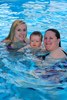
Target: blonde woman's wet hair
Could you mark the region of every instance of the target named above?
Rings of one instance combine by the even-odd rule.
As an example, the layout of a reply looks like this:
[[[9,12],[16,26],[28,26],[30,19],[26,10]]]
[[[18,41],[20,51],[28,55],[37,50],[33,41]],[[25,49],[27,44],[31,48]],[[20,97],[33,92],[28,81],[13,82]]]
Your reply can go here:
[[[16,27],[20,24],[25,24],[26,25],[26,29],[27,31],[27,26],[25,22],[21,20],[16,20],[12,23],[9,34],[5,39],[8,39],[12,42],[14,40],[15,32]]]

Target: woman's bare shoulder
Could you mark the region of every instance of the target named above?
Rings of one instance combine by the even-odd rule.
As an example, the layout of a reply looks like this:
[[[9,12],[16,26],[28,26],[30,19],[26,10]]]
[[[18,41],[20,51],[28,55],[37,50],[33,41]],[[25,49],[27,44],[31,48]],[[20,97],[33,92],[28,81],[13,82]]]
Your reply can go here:
[[[12,42],[8,39],[5,39],[1,41],[5,43],[9,43]]]
[[[55,58],[62,58],[66,57],[65,53],[63,52],[62,48],[60,48],[55,51],[56,52],[51,53],[52,57]]]

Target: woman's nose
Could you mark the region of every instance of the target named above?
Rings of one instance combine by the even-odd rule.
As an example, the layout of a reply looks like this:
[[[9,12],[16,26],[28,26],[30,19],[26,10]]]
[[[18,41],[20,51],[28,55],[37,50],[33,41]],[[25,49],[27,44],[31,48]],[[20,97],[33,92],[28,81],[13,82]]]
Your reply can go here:
[[[21,34],[22,35],[26,34],[22,31]]]
[[[50,41],[49,37],[48,39],[45,39],[44,42],[50,42]]]

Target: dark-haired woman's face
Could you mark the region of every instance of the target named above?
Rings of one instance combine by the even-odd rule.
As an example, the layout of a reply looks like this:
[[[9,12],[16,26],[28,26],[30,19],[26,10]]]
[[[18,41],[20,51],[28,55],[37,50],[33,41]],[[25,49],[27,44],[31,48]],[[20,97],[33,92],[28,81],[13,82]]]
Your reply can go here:
[[[57,39],[57,38],[54,32],[52,31],[47,31],[44,37],[44,43],[46,50],[51,51],[52,51],[58,48],[59,46],[60,39]]]

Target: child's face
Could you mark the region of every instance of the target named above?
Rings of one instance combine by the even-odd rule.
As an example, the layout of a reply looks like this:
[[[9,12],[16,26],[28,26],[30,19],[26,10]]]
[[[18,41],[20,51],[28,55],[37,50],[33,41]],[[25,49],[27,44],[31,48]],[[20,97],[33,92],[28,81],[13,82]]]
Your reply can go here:
[[[25,24],[21,24],[17,26],[15,30],[15,40],[20,41],[24,41],[26,37],[26,33],[27,29],[26,31],[26,25]]]
[[[36,35],[32,35],[30,41],[30,45],[32,48],[36,48],[41,46],[41,37]]]

